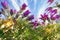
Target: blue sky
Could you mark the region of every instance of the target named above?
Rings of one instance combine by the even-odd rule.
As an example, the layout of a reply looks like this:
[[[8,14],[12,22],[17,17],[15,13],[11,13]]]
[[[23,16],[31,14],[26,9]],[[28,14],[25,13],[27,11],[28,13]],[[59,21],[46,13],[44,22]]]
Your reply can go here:
[[[44,12],[44,11],[48,6],[47,0],[5,0],[5,1],[7,1],[9,5],[10,8],[12,9],[16,9],[18,11],[20,7],[23,3],[26,3],[28,6],[27,10],[28,9],[30,9],[32,15],[33,13],[35,16],[36,17],[40,16],[38,15],[40,14]],[[60,0],[54,0],[54,1],[55,2],[50,5],[51,6],[55,5],[55,3],[56,1],[60,2]],[[2,1],[4,1],[4,0],[1,0],[0,0],[0,2],[1,4],[1,2]],[[2,9],[2,7],[0,3],[0,9],[1,7]]]

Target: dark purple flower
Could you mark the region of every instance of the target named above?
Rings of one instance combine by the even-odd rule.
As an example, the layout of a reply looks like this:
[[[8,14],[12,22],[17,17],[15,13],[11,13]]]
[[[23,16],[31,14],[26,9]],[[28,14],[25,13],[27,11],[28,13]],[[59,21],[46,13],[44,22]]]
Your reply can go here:
[[[5,1],[3,2],[1,2],[1,5],[4,6],[2,7],[6,9],[8,5],[9,4]]]
[[[10,12],[11,15],[13,15],[13,9],[11,9]]]
[[[10,14],[12,15],[18,11],[11,9],[10,10]]]
[[[29,15],[30,11],[28,10],[23,13],[23,17],[25,17]]]
[[[48,7],[45,11],[50,11],[48,12],[52,11],[52,7]]]
[[[27,6],[25,3],[24,3],[21,8],[21,10],[25,10]]]
[[[34,19],[34,15],[30,15],[27,19],[28,20],[33,20]]]
[[[53,3],[54,0],[48,0],[48,4],[49,2],[50,4]]]
[[[45,12],[43,15],[41,13],[41,18],[39,19],[45,20],[43,21],[48,20],[48,16]]]
[[[2,14],[1,11],[0,14]]]

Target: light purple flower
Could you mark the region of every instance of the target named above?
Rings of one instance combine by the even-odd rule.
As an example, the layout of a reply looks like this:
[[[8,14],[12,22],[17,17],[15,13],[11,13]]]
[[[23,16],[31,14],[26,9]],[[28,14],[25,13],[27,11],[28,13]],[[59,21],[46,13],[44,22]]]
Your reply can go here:
[[[6,9],[8,5],[9,4],[5,1],[3,2],[1,2],[1,5],[4,6],[2,7]]]

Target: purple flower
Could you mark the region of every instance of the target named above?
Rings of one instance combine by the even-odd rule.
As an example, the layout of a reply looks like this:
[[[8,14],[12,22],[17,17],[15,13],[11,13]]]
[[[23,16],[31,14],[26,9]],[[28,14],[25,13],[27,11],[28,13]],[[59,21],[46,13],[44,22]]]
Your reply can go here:
[[[50,4],[53,3],[54,0],[48,0],[48,4],[49,2]]]
[[[34,19],[34,15],[30,15],[27,19],[28,20],[33,20]]]
[[[57,13],[57,9],[55,9],[51,11],[51,15],[55,15]]]
[[[52,19],[50,20],[55,20],[60,18],[60,15],[57,15],[53,16],[53,14],[50,18]]]
[[[0,14],[2,14],[1,11]]]
[[[9,4],[5,1],[3,2],[1,2],[1,5],[4,6],[2,7],[6,9],[8,5]]]
[[[27,6],[25,3],[24,3],[21,8],[21,10],[25,10]]]
[[[48,12],[52,11],[52,7],[48,7],[45,11],[50,11]]]
[[[60,17],[60,15],[56,15],[56,19],[59,19]]]
[[[28,10],[23,13],[23,17],[25,17],[29,15],[30,11]]]
[[[51,20],[55,20],[57,18],[53,16],[50,17]]]
[[[48,16],[45,12],[43,15],[41,13],[41,18],[39,19],[45,20],[43,21],[48,20]]]
[[[60,18],[60,15],[57,15],[57,9],[55,9],[51,11],[50,18],[51,20],[55,20]]]
[[[38,22],[36,21],[33,22],[34,29],[38,26]]]
[[[13,15],[13,9],[11,9],[10,12],[11,15]]]
[[[10,10],[10,14],[12,15],[18,11],[11,9]]]

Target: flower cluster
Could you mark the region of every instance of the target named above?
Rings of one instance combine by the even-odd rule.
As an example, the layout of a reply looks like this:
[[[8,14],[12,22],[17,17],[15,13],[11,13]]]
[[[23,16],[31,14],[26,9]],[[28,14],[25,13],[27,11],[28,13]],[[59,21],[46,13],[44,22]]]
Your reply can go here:
[[[2,14],[5,18],[0,18],[1,20],[4,20],[2,21],[3,22],[2,25],[0,25],[1,26],[1,28],[10,28],[10,29],[13,29],[14,24],[15,25],[18,19],[22,18],[23,20],[26,16],[27,18],[25,20],[32,21],[34,19],[34,15],[29,15],[31,13],[29,10],[26,10],[22,15],[21,12],[23,12],[26,8],[28,6],[24,2],[20,8],[20,10],[18,11],[15,10],[15,9],[11,9],[8,7],[8,3],[6,1],[1,2],[1,4],[4,7],[1,9],[0,15]],[[21,17],[20,17],[21,16]],[[1,23],[0,24],[1,24]]]
[[[34,21],[34,15],[30,14],[31,13],[29,9],[25,10],[27,6],[25,3],[22,4],[19,11],[15,10],[16,9],[11,9],[6,1],[2,1],[4,2],[1,2],[1,4],[3,8],[1,8],[0,15],[0,40],[60,40],[60,23],[55,23],[57,19],[58,20],[60,17],[60,15],[58,13],[58,9],[53,9],[55,8],[51,7],[46,8],[44,13],[39,16],[42,16],[38,19],[37,17]],[[48,3],[51,3],[49,4],[53,3],[54,0],[48,0]],[[40,19],[44,21],[40,23],[39,19],[40,21]],[[3,17],[2,18],[2,16],[3,16]]]
[[[41,14],[41,18],[39,18],[43,20],[44,23],[47,19],[48,22],[54,21],[60,18],[60,15],[58,14],[57,13],[57,9],[53,9],[52,7],[48,7],[45,11],[47,13]]]

